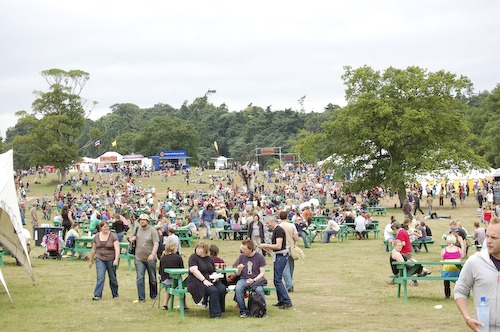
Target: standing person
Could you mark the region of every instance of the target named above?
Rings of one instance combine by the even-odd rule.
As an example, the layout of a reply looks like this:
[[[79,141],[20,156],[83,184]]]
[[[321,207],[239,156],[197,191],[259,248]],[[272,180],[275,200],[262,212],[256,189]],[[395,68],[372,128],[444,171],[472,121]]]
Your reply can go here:
[[[222,313],[225,312],[225,304],[226,286],[215,277],[216,272],[214,260],[209,254],[209,248],[208,244],[204,242],[199,242],[195,249],[195,253],[190,256],[188,262],[189,270],[189,274],[187,282],[187,289],[192,296],[195,303],[199,303],[206,294],[209,298],[209,306],[210,318],[218,319],[222,318]]]
[[[264,250],[271,251],[274,258],[274,274],[273,279],[277,294],[278,302],[273,306],[277,306],[281,309],[288,309],[292,307],[292,302],[283,283],[283,272],[287,263],[289,251],[286,247],[286,234],[283,228],[278,224],[276,216],[272,215],[266,215],[265,223],[273,232],[271,244],[260,244],[259,247]]]
[[[414,210],[413,215],[416,215],[417,210],[421,212],[423,214],[425,213],[421,210],[420,203],[420,197],[419,195],[415,195],[414,198]]]
[[[479,222],[475,222],[474,225],[475,229],[473,235],[474,244],[475,244],[477,249],[483,248],[482,247],[482,246],[486,237],[486,235],[485,228],[481,227]]]
[[[479,208],[482,209],[484,200],[483,192],[482,189],[478,189],[477,197],[478,205],[479,203]]]
[[[439,199],[439,206],[443,206],[444,204],[444,196],[445,192],[444,192],[445,190],[443,185],[442,184],[440,188]]]
[[[285,241],[287,250],[290,251],[290,248],[295,245],[299,238],[297,230],[294,224],[291,224],[288,220],[288,216],[285,211],[281,211],[279,215],[280,220],[279,224],[286,233],[286,239]],[[288,254],[288,259],[283,273],[283,277],[287,292],[293,292],[294,290],[293,280],[294,268],[294,259]]]
[[[93,245],[89,257],[89,268],[92,268],[94,255],[96,258],[96,268],[97,280],[94,292],[94,296],[92,300],[101,300],[104,286],[106,270],[107,271],[112,295],[113,298],[118,297],[118,283],[116,275],[116,269],[118,265],[120,250],[118,239],[115,234],[111,233],[109,225],[107,221],[102,221],[100,224],[100,231],[93,237]]]
[[[487,250],[482,250],[474,254],[467,260],[462,269],[454,291],[454,295],[457,306],[464,319],[467,326],[474,331],[478,331],[483,324],[476,319],[471,317],[468,307],[468,299],[470,291],[473,291],[474,306],[476,309],[482,296],[486,297],[486,301],[489,306],[490,331],[500,331],[500,327],[494,325],[500,323],[500,312],[497,304],[499,300],[498,283],[498,278],[500,271],[500,218],[496,217],[492,219],[486,231],[486,240]]]
[[[426,201],[429,214],[430,215],[432,215],[433,207],[433,199],[432,195],[428,195]]]
[[[259,244],[264,243],[264,226],[262,222],[260,221],[260,217],[258,214],[254,214],[252,222],[248,225],[247,234],[247,238],[253,240],[256,248],[256,250],[260,253],[262,253],[262,251],[258,246]]]
[[[447,246],[441,250],[441,261],[455,261],[460,262],[462,257],[463,257],[460,248],[455,245],[457,240],[454,234],[448,234],[446,237]],[[454,265],[443,265],[442,277],[458,277],[461,271]],[[449,300],[451,293],[451,282],[448,280],[444,280],[444,286],[445,298]]]
[[[200,226],[206,228],[207,232],[205,239],[211,239],[211,231],[212,223],[215,221],[216,215],[212,204],[209,203],[203,211],[202,210],[201,221]]]
[[[156,261],[159,244],[159,239],[158,234],[154,227],[150,226],[149,221],[149,216],[146,214],[141,214],[138,219],[139,223],[136,234],[129,238],[130,242],[135,243],[136,250],[135,255],[136,279],[136,283],[138,294],[138,299],[133,301],[134,303],[143,302],[145,301],[145,273],[148,272],[150,298],[155,299],[157,295]]]
[[[237,261],[237,268],[236,275],[241,276],[236,285],[235,294],[235,299],[238,304],[240,311],[240,317],[244,318],[248,317],[249,313],[248,309],[245,304],[244,295],[247,290],[252,290],[259,294],[265,299],[265,296],[263,287],[268,283],[264,276],[266,263],[265,259],[263,255],[255,251],[255,243],[250,239],[246,239],[242,241],[240,248],[241,254]]]
[[[61,210],[62,223],[61,224],[63,228],[63,235],[62,233],[63,238],[65,238],[66,232],[70,230],[71,229],[74,222],[73,219],[73,215],[70,206],[64,205]]]
[[[404,204],[403,202],[402,210],[404,214],[404,218],[406,219],[411,218],[411,208],[412,208],[410,203],[408,199],[405,199]]]
[[[116,234],[117,237],[119,242],[123,242],[125,231],[126,233],[126,226],[121,218],[121,215],[119,214],[115,214],[114,219],[113,226],[112,224],[112,229],[115,230]]]

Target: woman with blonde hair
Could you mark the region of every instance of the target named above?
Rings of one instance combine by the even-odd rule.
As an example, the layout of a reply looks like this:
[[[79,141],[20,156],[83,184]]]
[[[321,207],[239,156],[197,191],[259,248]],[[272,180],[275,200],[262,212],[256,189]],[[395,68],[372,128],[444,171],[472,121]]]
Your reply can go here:
[[[160,265],[159,270],[161,278],[160,277],[160,282],[167,288],[172,287],[172,280],[169,274],[165,272],[165,268],[184,268],[183,260],[181,256],[177,254],[177,244],[174,242],[168,242],[165,246],[165,250],[164,250],[160,259]],[[165,293],[165,298],[163,306],[164,310],[168,310],[168,303],[170,296],[169,292],[167,290]],[[184,309],[188,309],[186,303],[186,299],[184,296]]]
[[[441,250],[441,261],[455,261],[460,262],[463,255],[463,251],[459,247],[455,245],[457,241],[457,237],[452,234],[448,234],[446,237],[447,246]],[[442,277],[458,277],[460,272],[456,265],[443,265]],[[451,293],[451,285],[449,280],[444,280],[444,286],[445,298],[449,300]]]

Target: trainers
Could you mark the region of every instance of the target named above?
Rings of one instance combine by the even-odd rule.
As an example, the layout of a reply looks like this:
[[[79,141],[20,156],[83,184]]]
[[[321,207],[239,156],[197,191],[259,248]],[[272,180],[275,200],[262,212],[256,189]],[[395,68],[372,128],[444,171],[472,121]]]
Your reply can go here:
[[[414,286],[419,286],[418,282],[415,280],[414,280],[412,284]]]
[[[133,304],[143,303],[146,301],[144,300],[135,300],[134,299]]]
[[[284,304],[280,302],[276,303],[271,305],[274,306],[278,307]]]
[[[387,284],[390,285],[395,285],[395,281],[392,279],[390,281],[386,281]]]
[[[279,309],[288,309],[292,307],[292,304],[290,303],[286,304],[281,304],[283,305],[279,306]]]
[[[292,287],[288,290],[286,291],[289,293],[294,292],[294,288]]]
[[[94,296],[92,299],[94,301],[102,300],[101,299],[101,297]]]
[[[248,316],[248,314],[246,313],[242,313],[241,315],[240,313],[240,318],[247,318]]]

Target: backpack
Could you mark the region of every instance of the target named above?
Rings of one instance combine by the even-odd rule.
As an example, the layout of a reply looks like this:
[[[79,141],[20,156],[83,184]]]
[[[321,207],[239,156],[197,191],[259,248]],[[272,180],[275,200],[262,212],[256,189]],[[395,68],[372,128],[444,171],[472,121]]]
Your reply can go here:
[[[266,307],[265,300],[262,295],[259,294],[254,291],[250,291],[249,299],[248,300],[249,316],[254,317],[261,318],[265,316],[266,314]]]
[[[75,244],[75,236],[71,235],[70,235],[66,241],[65,247],[66,246],[68,248],[74,248]]]

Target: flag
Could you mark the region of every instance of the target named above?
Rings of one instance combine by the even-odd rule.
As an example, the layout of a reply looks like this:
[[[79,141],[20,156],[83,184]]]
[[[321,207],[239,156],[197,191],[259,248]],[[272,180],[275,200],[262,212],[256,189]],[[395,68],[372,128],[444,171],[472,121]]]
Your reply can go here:
[[[214,142],[214,146],[217,153],[217,155],[219,155],[219,151],[217,142],[215,140]]]
[[[100,140],[96,140],[98,141],[95,141],[95,145],[96,147],[100,145]]]
[[[111,144],[114,148],[117,144],[116,139],[115,141],[114,140]]]

